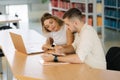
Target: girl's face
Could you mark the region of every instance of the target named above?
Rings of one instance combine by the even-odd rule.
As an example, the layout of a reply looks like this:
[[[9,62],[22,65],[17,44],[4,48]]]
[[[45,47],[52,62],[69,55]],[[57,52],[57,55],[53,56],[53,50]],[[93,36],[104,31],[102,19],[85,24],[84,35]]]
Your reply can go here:
[[[46,19],[44,22],[44,27],[48,30],[52,32],[55,32],[59,30],[60,28],[60,27],[57,22],[53,19],[52,18],[50,19]]]

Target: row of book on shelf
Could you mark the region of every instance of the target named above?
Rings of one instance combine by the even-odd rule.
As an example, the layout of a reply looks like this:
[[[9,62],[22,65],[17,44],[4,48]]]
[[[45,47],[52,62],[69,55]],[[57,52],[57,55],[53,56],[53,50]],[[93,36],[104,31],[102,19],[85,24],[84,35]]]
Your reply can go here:
[[[106,18],[105,21],[105,25],[110,27],[113,28],[119,28],[120,30],[120,21],[114,20],[115,19]]]
[[[120,18],[120,10],[117,10],[113,8],[105,8],[105,15],[114,17],[119,18]]]
[[[66,9],[70,8],[70,2],[68,1],[63,0],[59,0],[59,3],[58,0],[51,0],[51,4],[53,7],[57,7]]]
[[[51,0],[51,3],[52,7],[56,7],[66,9],[73,8],[77,8],[81,10],[83,12],[87,11],[86,10],[85,6],[86,8],[85,3],[76,3],[72,2],[72,3],[68,1],[66,1],[62,0],[64,1],[60,0],[59,2],[59,4],[57,0]],[[101,3],[97,3],[97,7],[96,8],[98,9],[96,9],[99,14],[102,10],[102,4]],[[91,13],[93,12],[93,3],[89,3],[88,6],[88,12]]]
[[[108,6],[113,6],[120,7],[120,0],[104,0],[104,4]]]

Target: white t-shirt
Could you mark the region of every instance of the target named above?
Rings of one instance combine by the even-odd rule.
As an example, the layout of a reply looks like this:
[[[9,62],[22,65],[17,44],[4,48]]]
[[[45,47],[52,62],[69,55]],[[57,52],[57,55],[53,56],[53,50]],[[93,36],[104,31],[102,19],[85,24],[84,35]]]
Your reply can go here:
[[[92,27],[93,26],[90,26],[86,24],[82,27],[82,28],[80,32],[81,33],[76,33],[75,35],[75,39],[72,45],[73,45],[73,46],[81,61],[85,63],[94,68],[106,69],[106,63],[105,56],[100,40],[96,32]]]
[[[63,45],[67,43],[66,34],[67,29],[66,26],[62,26],[60,30],[56,32],[50,32],[50,33],[49,37],[53,38],[55,46],[56,45]]]

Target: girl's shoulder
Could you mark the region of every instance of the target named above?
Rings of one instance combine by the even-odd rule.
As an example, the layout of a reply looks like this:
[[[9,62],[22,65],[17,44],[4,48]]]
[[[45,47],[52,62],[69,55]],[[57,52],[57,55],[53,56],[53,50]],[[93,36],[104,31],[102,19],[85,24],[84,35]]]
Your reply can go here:
[[[64,24],[61,28],[61,29],[66,31],[67,30],[67,26]]]

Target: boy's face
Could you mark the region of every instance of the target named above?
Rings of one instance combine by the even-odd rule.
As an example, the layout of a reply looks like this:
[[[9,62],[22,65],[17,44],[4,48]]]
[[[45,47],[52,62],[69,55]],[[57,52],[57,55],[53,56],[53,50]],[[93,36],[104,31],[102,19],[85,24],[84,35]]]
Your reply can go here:
[[[74,24],[74,21],[72,21],[67,18],[66,18],[64,19],[63,19],[67,27],[68,28],[72,31],[70,32],[74,32],[72,33],[77,32],[76,28]]]

